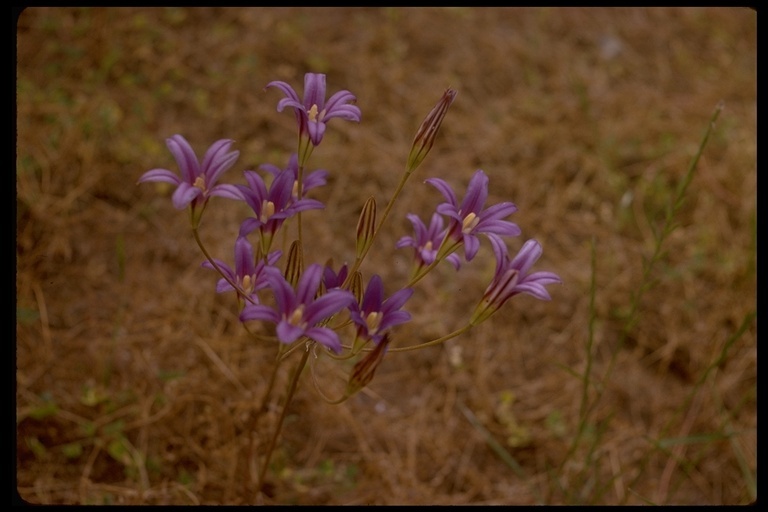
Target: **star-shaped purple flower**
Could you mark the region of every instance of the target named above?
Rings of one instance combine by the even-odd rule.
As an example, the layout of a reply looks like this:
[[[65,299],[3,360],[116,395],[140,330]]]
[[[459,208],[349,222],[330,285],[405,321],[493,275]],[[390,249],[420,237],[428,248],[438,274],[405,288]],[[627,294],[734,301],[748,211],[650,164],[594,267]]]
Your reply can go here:
[[[348,272],[348,266],[345,262],[340,268],[338,274],[333,269],[329,263],[324,267],[323,274],[323,280],[322,280],[324,287],[328,290],[341,287],[347,278]]]
[[[540,257],[543,251],[540,244],[535,240],[528,240],[514,258],[510,259],[506,245],[499,237],[490,238],[497,260],[495,274],[482,299],[476,308],[470,321],[471,325],[476,325],[488,318],[513,296],[523,293],[529,294],[540,300],[552,300],[544,285],[563,282],[559,276],[551,272],[542,271],[529,273],[532,266]]]
[[[252,246],[246,237],[238,237],[235,243],[234,253],[235,257],[235,267],[233,271],[225,262],[214,258],[216,264],[229,280],[223,277],[218,280],[216,289],[218,293],[230,291],[234,289],[229,281],[234,283],[239,287],[239,291],[249,297],[252,303],[258,303],[257,291],[270,285],[266,278],[269,271],[278,271],[272,266],[281,257],[281,251],[275,251],[269,254],[266,261],[261,260],[256,264]],[[210,261],[205,260],[201,266],[205,268],[214,269]]]
[[[298,178],[299,174],[298,155],[294,153],[290,157],[286,169],[281,169],[275,165],[269,163],[260,165],[259,169],[269,172],[273,177],[277,177],[281,172],[291,172],[294,178],[294,183],[292,191],[293,200],[298,200]],[[307,191],[317,187],[325,185],[327,181],[328,172],[322,168],[311,172],[302,179],[302,195]]]
[[[433,213],[428,229],[418,216],[413,214],[407,214],[406,216],[411,222],[414,229],[414,237],[408,236],[402,237],[396,244],[396,248],[401,248],[410,246],[415,248],[415,258],[419,267],[427,266],[434,262],[446,233],[443,227],[443,218],[437,213]],[[460,257],[455,253],[447,256],[446,259],[458,270],[460,266]]]
[[[361,110],[353,104],[356,100],[355,96],[347,90],[342,90],[333,94],[326,103],[326,74],[306,73],[304,81],[304,97],[302,101],[291,85],[282,81],[273,81],[267,84],[266,89],[273,86],[278,88],[287,96],[278,102],[277,109],[280,113],[286,107],[293,107],[299,128],[300,136],[307,135],[314,146],[319,145],[326,130],[326,123],[331,119],[336,117],[350,121],[361,122]]]
[[[233,141],[228,139],[222,139],[215,142],[207,151],[201,164],[197,158],[194,151],[184,137],[178,134],[166,139],[166,144],[173,155],[180,169],[181,177],[167,169],[157,168],[146,172],[139,178],[138,182],[165,182],[178,186],[172,197],[173,205],[178,209],[183,209],[188,205],[196,206],[205,203],[211,195],[241,200],[242,196],[235,185],[222,184],[215,185],[221,175],[232,166],[239,156],[239,151],[228,151]]]
[[[236,185],[243,198],[257,216],[246,219],[241,225],[240,236],[244,236],[260,228],[262,233],[272,235],[281,227],[284,221],[298,212],[313,209],[320,209],[325,206],[319,201],[312,199],[295,200],[293,193],[295,180],[293,172],[289,169],[277,173],[269,189],[260,175],[254,171],[245,171],[245,175],[248,185]]]
[[[483,209],[488,196],[488,187],[489,179],[483,171],[478,169],[471,178],[464,200],[459,204],[455,193],[448,183],[438,177],[425,180],[440,191],[447,201],[437,206],[437,212],[447,216],[451,219],[448,227],[449,235],[455,242],[465,244],[465,257],[468,262],[476,255],[480,244],[476,235],[485,234],[491,239],[496,238],[500,235],[507,236],[517,236],[522,232],[515,223],[501,219],[517,211],[516,206],[510,202],[505,202]]]
[[[410,313],[400,310],[406,301],[413,295],[413,288],[403,288],[384,300],[383,296],[384,292],[382,280],[379,275],[372,275],[364,294],[361,304],[353,303],[350,308],[350,314],[351,318],[358,328],[358,337],[365,339],[369,339],[378,344],[387,330],[395,326],[409,321],[411,317]]]
[[[275,296],[276,308],[260,304],[246,305],[240,315],[240,321],[263,320],[275,323],[277,337],[282,343],[290,344],[303,336],[312,339],[339,354],[342,347],[337,333],[331,329],[317,324],[355,303],[355,297],[348,291],[337,289],[330,290],[320,297],[315,298],[323,275],[323,267],[318,264],[313,264],[306,268],[299,280],[295,291],[280,273],[271,273],[266,277]]]

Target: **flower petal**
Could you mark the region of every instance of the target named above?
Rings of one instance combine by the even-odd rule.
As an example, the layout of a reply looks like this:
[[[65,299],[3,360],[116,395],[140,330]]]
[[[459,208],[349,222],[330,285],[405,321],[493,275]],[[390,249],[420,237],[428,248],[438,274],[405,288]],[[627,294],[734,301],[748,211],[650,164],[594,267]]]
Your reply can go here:
[[[180,178],[170,170],[157,168],[146,172],[139,178],[138,183],[149,182],[164,182],[177,185],[181,182]]]
[[[202,190],[183,181],[174,192],[172,196],[172,202],[177,209],[184,209],[196,198],[202,194]]]
[[[210,189],[208,195],[211,196],[215,196],[230,199],[243,201],[245,199],[244,195],[237,185],[227,184],[219,184]]]
[[[341,352],[342,346],[337,333],[332,329],[325,327],[313,327],[306,330],[304,334],[308,337],[329,348],[335,353],[337,354]]]
[[[200,173],[199,163],[193,149],[183,136],[177,134],[167,139],[166,144],[176,160],[181,172],[182,180],[192,185]]]
[[[279,340],[284,343],[289,344],[293,342],[301,336],[305,334],[305,330],[286,321],[280,321],[277,326],[276,331]]]
[[[471,212],[476,214],[480,213],[487,199],[489,178],[482,170],[478,169],[473,175],[468,186],[466,194],[460,208],[460,213],[464,218]]]
[[[304,312],[304,318],[308,325],[313,325],[337,313],[343,309],[351,305],[355,300],[354,296],[351,292],[340,289],[332,289],[307,306]]]
[[[268,306],[259,304],[250,304],[245,306],[240,314],[239,319],[243,322],[253,320],[260,320],[278,323],[280,318],[277,312],[272,308]]]
[[[448,183],[444,180],[439,178],[430,178],[424,181],[438,189],[443,195],[449,203],[458,209],[458,202],[455,193]]]
[[[306,73],[304,79],[304,93],[303,104],[308,111],[313,105],[317,106],[318,111],[322,111],[325,106],[326,82],[326,75],[317,73]]]

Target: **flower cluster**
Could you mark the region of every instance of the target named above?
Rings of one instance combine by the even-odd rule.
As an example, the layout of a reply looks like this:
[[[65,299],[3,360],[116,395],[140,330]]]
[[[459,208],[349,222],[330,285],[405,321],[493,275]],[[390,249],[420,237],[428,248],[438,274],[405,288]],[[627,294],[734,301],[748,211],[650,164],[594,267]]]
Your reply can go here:
[[[401,178],[379,220],[374,196],[364,200],[355,230],[349,229],[355,244],[354,258],[336,268],[333,262],[304,264],[302,213],[325,208],[321,201],[308,197],[308,193],[329,183],[327,170],[304,171],[313,150],[321,144],[329,122],[333,119],[361,122],[361,112],[352,93],[343,89],[326,99],[326,75],[306,73],[303,98],[285,81],[271,81],[265,88],[277,88],[286,96],[278,101],[277,110],[294,109],[299,143],[284,168],[267,162],[256,169],[243,171],[245,184],[218,184],[224,172],[233,167],[240,153],[230,149],[234,141],[225,138],[211,144],[201,162],[186,139],[177,133],[165,141],[179,168],[180,176],[165,168],[152,169],[141,176],[138,182],[162,182],[177,186],[171,198],[175,209],[188,209],[194,238],[205,257],[202,266],[217,272],[216,292],[235,292],[240,321],[258,342],[275,337],[278,352],[272,383],[281,363],[303,345],[304,349],[283,401],[283,408],[262,461],[257,487],[260,492],[286,411],[310,354],[322,355],[335,360],[357,358],[340,398],[329,402],[336,403],[348,399],[369,384],[388,352],[426,348],[460,335],[490,318],[513,296],[524,293],[545,301],[551,298],[545,286],[561,281],[553,272],[530,272],[542,253],[541,244],[531,239],[511,258],[505,239],[521,235],[519,226],[507,218],[518,210],[511,201],[488,205],[489,177],[480,168],[471,175],[462,201],[448,182],[436,176],[425,180],[443,196],[426,225],[416,214],[407,214],[414,234],[400,237],[393,249],[409,248],[413,271],[404,285],[384,280],[388,273],[373,273],[366,279],[360,268],[407,181],[428,155],[447,112],[457,93],[448,88],[417,129]],[[415,286],[445,259],[457,270],[477,257],[485,238],[496,257],[496,270],[465,326],[445,336],[415,345],[390,349],[397,331],[412,318],[405,305],[414,295]],[[241,221],[234,237],[234,266],[211,256],[200,236],[201,219],[212,196],[245,203],[252,213]],[[272,384],[254,414],[255,419],[268,410]],[[295,220],[297,236],[291,243],[288,227]]]
[[[292,108],[296,118],[298,138],[297,152],[291,154],[284,168],[267,162],[255,170],[244,170],[244,184],[217,184],[223,173],[234,165],[240,152],[230,150],[233,140],[223,139],[213,143],[200,162],[185,137],[176,134],[165,141],[177,163],[180,176],[167,169],[152,169],[141,176],[139,182],[164,182],[177,186],[171,198],[176,209],[190,208],[194,236],[207,259],[201,265],[219,273],[216,292],[236,292],[240,319],[245,325],[265,324],[285,348],[303,343],[322,345],[331,357],[354,357],[362,354],[347,387],[354,393],[368,382],[387,351],[395,330],[412,319],[404,305],[412,298],[416,284],[445,259],[457,270],[477,256],[486,238],[496,258],[496,272],[467,322],[466,330],[488,319],[516,294],[526,293],[544,301],[551,299],[545,286],[561,280],[552,272],[529,272],[543,251],[536,240],[528,240],[516,256],[510,257],[505,239],[521,235],[521,228],[507,218],[518,210],[511,201],[488,205],[489,176],[480,168],[472,174],[461,202],[449,182],[436,177],[424,180],[442,195],[444,202],[437,204],[427,224],[415,214],[406,215],[413,227],[413,236],[401,236],[394,248],[410,248],[413,269],[409,282],[396,286],[375,273],[366,280],[359,268],[407,179],[419,167],[431,149],[444,117],[457,94],[449,88],[421,124],[413,141],[400,185],[391,197],[383,216],[377,224],[375,199],[366,200],[354,235],[357,243],[354,264],[345,263],[335,270],[332,262],[304,265],[301,213],[325,208],[321,201],[306,196],[311,190],[327,185],[329,173],[325,170],[304,171],[311,152],[322,143],[329,121],[336,118],[360,123],[362,117],[353,94],[343,89],[326,99],[326,75],[311,73],[305,75],[303,99],[286,81],[272,81],[265,88],[277,88],[286,96],[277,102],[277,111]],[[199,236],[199,224],[206,204],[215,196],[246,203],[252,214],[241,221],[234,243],[234,267],[209,255]],[[274,248],[277,232],[285,232],[286,223],[297,217],[298,239],[289,247]]]

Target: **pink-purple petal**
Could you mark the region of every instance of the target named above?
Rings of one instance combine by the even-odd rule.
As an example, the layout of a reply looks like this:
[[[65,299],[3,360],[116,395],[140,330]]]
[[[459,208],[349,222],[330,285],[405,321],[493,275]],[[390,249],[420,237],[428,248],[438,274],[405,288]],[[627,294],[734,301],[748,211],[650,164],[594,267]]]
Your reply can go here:
[[[337,354],[341,352],[342,346],[337,333],[331,329],[326,327],[313,327],[306,330],[304,334],[308,337],[327,347]]]
[[[454,208],[458,209],[458,202],[455,193],[448,183],[444,180],[439,178],[430,178],[424,181],[438,189],[450,204],[454,206]]]
[[[300,337],[305,334],[305,330],[298,326],[292,324],[284,320],[279,322],[276,329],[276,333],[280,341],[284,343],[289,344],[295,341]]]
[[[166,140],[166,144],[169,149],[176,160],[181,172],[182,181],[192,184],[200,173],[200,169],[198,161],[193,149],[183,136],[179,135],[174,135]]]
[[[353,295],[348,291],[340,289],[332,289],[322,296],[318,298],[308,305],[304,313],[304,318],[309,325],[313,325],[337,313],[350,305],[355,300]]]
[[[318,73],[306,73],[304,79],[304,94],[303,103],[308,111],[313,105],[317,106],[318,111],[322,111],[325,106],[326,82],[326,75]]]
[[[214,196],[221,197],[229,199],[238,200],[245,200],[244,196],[241,190],[236,185],[226,184],[220,184],[215,186],[209,190],[209,196]]]
[[[241,321],[260,320],[278,323],[280,318],[277,312],[272,308],[268,306],[259,304],[256,305],[250,304],[244,307],[239,317]]]
[[[162,169],[158,168],[146,172],[139,178],[138,183],[149,182],[163,182],[177,185],[182,182],[178,175],[167,169]]]
[[[462,216],[466,216],[471,212],[476,214],[480,213],[486,201],[488,194],[488,187],[489,179],[482,170],[477,170],[472,177],[468,186],[467,192],[460,208],[460,212]]]
[[[181,182],[178,187],[174,192],[172,196],[172,204],[178,209],[184,209],[197,197],[202,194],[202,190],[185,182]]]

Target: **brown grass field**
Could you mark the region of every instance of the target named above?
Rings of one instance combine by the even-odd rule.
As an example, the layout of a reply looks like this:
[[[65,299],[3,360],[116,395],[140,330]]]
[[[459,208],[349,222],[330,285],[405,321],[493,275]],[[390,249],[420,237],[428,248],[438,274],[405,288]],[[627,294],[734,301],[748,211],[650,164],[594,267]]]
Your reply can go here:
[[[17,22],[16,289],[16,491],[23,501],[42,504],[478,504],[747,504],[757,500],[756,205],[756,11],[739,8],[29,8]],[[278,341],[254,337],[240,324],[233,294],[216,294],[216,273],[199,267],[204,258],[193,239],[187,214],[171,205],[172,188],[136,180],[151,168],[178,169],[164,139],[179,132],[200,155],[217,139],[231,138],[241,157],[221,181],[244,184],[242,172],[268,162],[282,167],[297,143],[294,114],[275,110],[282,93],[263,87],[272,80],[289,81],[301,95],[305,72],[326,73],[329,93],[348,88],[357,98],[362,123],[333,120],[308,165],[329,170],[329,184],[311,192],[326,208],[303,213],[306,263],[354,261],[356,221],[365,200],[373,195],[381,211],[398,183],[415,131],[447,86],[459,90],[430,154],[408,183],[360,270],[383,276],[388,294],[404,285],[411,263],[411,251],[393,249],[397,239],[412,234],[407,212],[427,217],[444,198],[423,180],[438,176],[456,186],[460,201],[470,176],[479,167],[490,176],[489,204],[512,200],[519,210],[510,217],[524,233],[507,241],[513,254],[531,237],[545,248],[535,269],[557,272],[564,283],[550,286],[551,302],[520,294],[490,319],[457,338],[422,350],[388,353],[369,386],[341,405],[326,404],[308,371],[301,377],[260,494],[255,491],[259,464],[301,349],[282,364],[272,401],[251,428],[277,354]],[[419,283],[406,307],[414,319],[393,330],[393,347],[415,346],[463,327],[493,274],[495,261],[486,239],[477,257],[458,272],[445,263]],[[212,255],[230,263],[237,226],[251,212],[244,203],[213,197],[199,231]],[[336,397],[352,365],[317,356],[309,363],[321,392]],[[722,106],[694,170],[689,171],[718,105]]]

